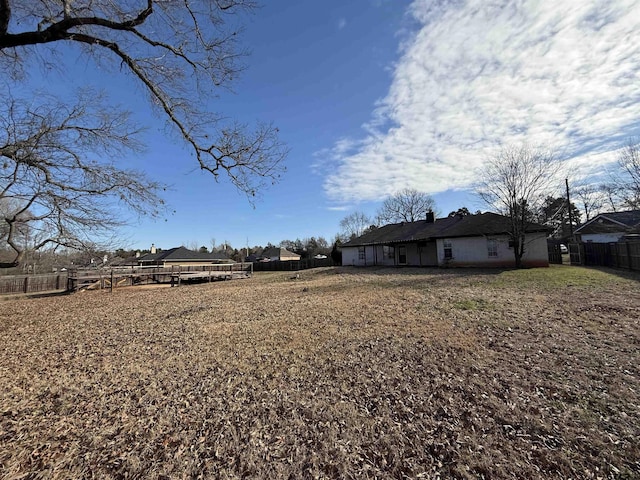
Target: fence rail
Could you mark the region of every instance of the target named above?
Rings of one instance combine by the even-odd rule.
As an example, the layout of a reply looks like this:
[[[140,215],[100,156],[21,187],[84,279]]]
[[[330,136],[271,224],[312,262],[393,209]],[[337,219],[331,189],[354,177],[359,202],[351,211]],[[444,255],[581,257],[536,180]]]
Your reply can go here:
[[[312,259],[314,258],[300,260],[280,261],[258,262],[253,263],[253,271],[295,271],[321,267],[327,267],[336,265],[330,257],[325,259]]]
[[[235,278],[250,276],[253,270],[251,263],[227,263],[219,264],[192,266],[148,267],[117,267],[99,270],[92,269],[50,274],[10,275],[0,276],[0,295],[8,294],[25,294],[60,291],[76,291],[82,289],[92,289],[115,288],[119,286],[130,286],[148,283],[168,283],[177,279],[180,283],[184,279],[191,281]]]
[[[55,273],[53,274],[18,275],[0,276],[0,294],[23,294],[36,293],[50,291],[66,291],[68,275],[65,273]]]
[[[238,278],[250,276],[252,271],[252,263],[223,263],[217,264],[191,266],[177,265],[162,267],[156,266],[134,267],[116,267],[112,269],[96,270],[81,270],[70,272],[67,289],[73,291],[88,289],[112,289],[121,286],[130,286],[154,283],[175,283],[179,284],[183,281],[210,281],[218,279],[225,279]]]
[[[570,244],[571,263],[575,265],[596,266],[605,266],[636,271],[640,271],[640,242],[597,243],[586,242]]]

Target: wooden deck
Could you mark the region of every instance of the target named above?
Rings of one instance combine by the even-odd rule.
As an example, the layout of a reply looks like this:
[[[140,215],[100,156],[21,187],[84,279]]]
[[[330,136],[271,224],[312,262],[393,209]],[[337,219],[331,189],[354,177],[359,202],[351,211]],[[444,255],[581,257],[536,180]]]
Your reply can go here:
[[[169,284],[173,286],[179,286],[185,282],[206,282],[237,279],[250,277],[253,272],[253,263],[234,263],[232,264],[216,264],[204,266],[143,267],[125,268],[115,268],[108,270],[81,270],[70,272],[67,283],[67,290],[74,292],[83,290],[112,289],[117,287],[156,284]]]

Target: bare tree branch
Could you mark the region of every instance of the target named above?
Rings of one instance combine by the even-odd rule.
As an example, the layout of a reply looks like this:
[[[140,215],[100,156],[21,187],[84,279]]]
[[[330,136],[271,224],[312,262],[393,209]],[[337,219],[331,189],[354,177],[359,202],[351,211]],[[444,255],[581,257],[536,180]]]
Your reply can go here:
[[[362,235],[372,224],[372,219],[362,212],[356,211],[343,218],[340,222],[342,241],[347,241]]]
[[[413,222],[419,220],[424,220],[428,212],[435,210],[435,203],[433,199],[430,195],[416,191],[417,190],[408,188],[402,190],[393,196],[386,199],[378,212],[377,217],[379,223]]]
[[[94,92],[80,92],[76,105],[68,106],[47,97],[27,103],[9,99],[8,103],[0,104],[0,206],[1,220],[0,237],[15,253],[15,260],[0,265],[0,269],[15,266],[20,262],[27,250],[38,249],[50,244],[74,248],[80,248],[112,233],[114,229],[127,223],[120,206],[141,215],[157,215],[164,207],[158,193],[162,186],[146,179],[143,173],[119,168],[105,159],[140,150],[141,146],[136,137],[139,130],[130,124],[127,113],[105,105]]]
[[[605,202],[605,194],[602,189],[595,185],[582,185],[574,189],[573,193],[577,198],[577,203],[582,207],[581,209],[585,216],[585,221],[587,222],[592,218],[598,214],[603,207]]]
[[[509,217],[511,225],[507,233],[513,242],[516,266],[520,268],[526,245],[525,238],[527,227],[534,221],[534,212],[538,211],[546,196],[553,193],[556,176],[559,171],[559,164],[556,160],[554,154],[549,150],[522,145],[504,147],[495,156],[491,158],[483,168],[481,180],[476,190],[477,195],[492,210]]]
[[[618,184],[619,190],[624,206],[632,209],[636,209],[640,208],[640,139],[632,137],[620,152],[618,158],[618,162],[622,171],[622,177]]]
[[[278,129],[269,124],[261,124],[252,131],[244,124],[224,121],[222,117],[206,109],[207,100],[215,97],[217,88],[228,88],[243,67],[238,60],[245,54],[236,48],[237,29],[229,28],[228,19],[243,11],[252,11],[256,5],[252,0],[178,1],[147,0],[141,5],[125,0],[95,3],[88,0],[62,2],[63,8],[59,11],[59,3],[51,0],[16,2],[12,12],[10,0],[0,0],[0,53],[13,60],[14,68],[28,53],[26,47],[46,44],[83,46],[84,53],[97,62],[116,60],[140,82],[149,94],[152,106],[159,107],[161,115],[168,121],[195,153],[198,167],[217,176],[224,171],[233,184],[251,199],[264,187],[277,181],[284,170],[283,163],[288,151],[278,138]],[[20,16],[24,31],[10,32],[19,25],[11,20],[13,15]]]

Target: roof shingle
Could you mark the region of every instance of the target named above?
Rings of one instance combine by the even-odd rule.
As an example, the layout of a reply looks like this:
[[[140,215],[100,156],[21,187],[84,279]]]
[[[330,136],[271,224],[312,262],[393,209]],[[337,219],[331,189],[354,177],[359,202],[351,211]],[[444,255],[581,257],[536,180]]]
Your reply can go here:
[[[483,214],[449,217],[438,219],[434,222],[421,221],[390,224],[373,230],[342,245],[347,247],[362,245],[404,243],[412,241],[425,241],[430,239],[505,234],[510,231],[510,218],[492,213],[483,213]],[[549,228],[541,224],[530,223],[526,228],[526,233],[541,232],[548,232]]]

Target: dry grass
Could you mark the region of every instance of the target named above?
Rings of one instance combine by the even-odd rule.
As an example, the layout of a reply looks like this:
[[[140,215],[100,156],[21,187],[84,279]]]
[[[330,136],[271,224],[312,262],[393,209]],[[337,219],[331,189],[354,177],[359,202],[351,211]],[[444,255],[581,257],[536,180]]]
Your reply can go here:
[[[283,273],[256,274],[252,279],[169,289],[82,293],[70,296],[3,301],[0,305],[0,478],[485,478],[640,478],[640,285],[636,278],[569,266],[523,271],[319,269],[302,273],[298,281]]]

